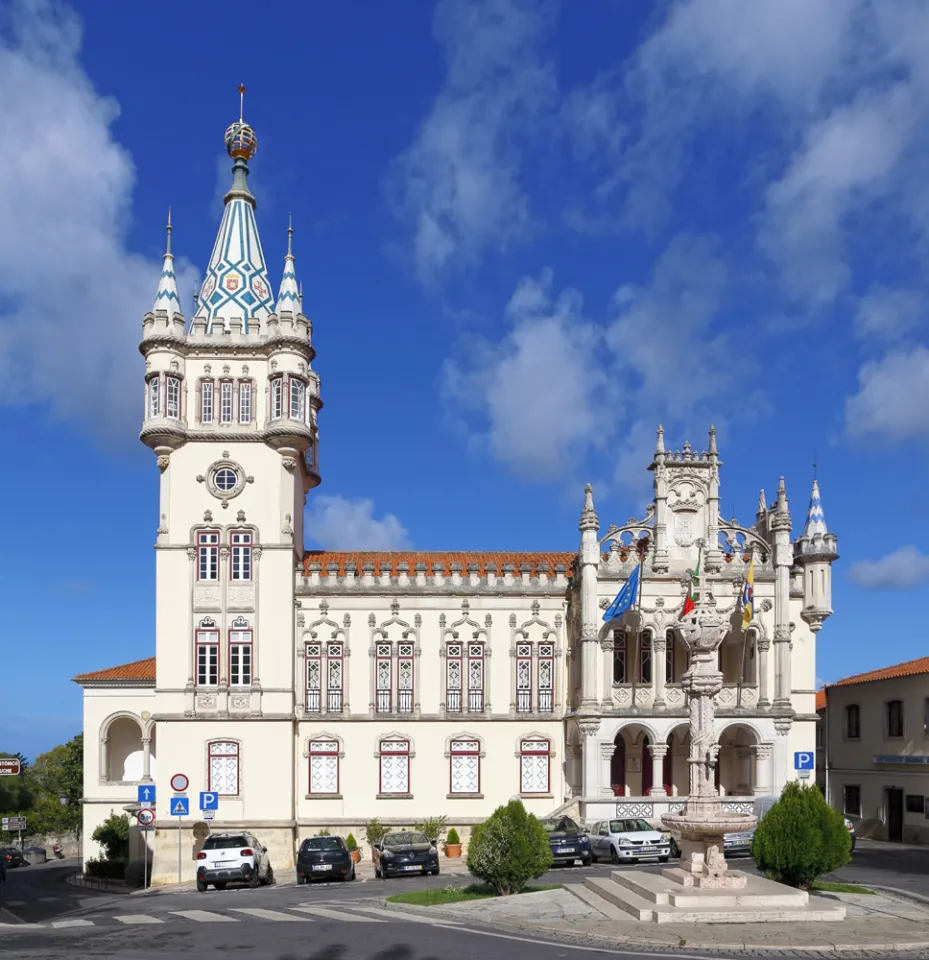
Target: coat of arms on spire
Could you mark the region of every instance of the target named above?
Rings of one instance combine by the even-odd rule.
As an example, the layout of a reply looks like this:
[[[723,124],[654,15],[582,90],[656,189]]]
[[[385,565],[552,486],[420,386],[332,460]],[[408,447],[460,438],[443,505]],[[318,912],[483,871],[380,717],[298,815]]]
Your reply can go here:
[[[225,147],[233,162],[233,183],[224,198],[225,209],[201,290],[195,319],[205,320],[208,333],[220,324],[227,330],[232,317],[241,318],[244,333],[262,324],[273,311],[271,286],[254,215],[256,200],[247,187],[248,161],[257,153],[258,139],[254,129],[243,120],[244,86],[240,86],[240,119],[228,127],[225,134]]]

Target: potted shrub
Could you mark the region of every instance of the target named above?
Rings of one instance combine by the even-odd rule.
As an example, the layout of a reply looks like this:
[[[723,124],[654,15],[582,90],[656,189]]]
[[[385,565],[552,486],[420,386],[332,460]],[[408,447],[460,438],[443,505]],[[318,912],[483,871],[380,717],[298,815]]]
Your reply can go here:
[[[446,838],[444,846],[446,857],[451,858],[461,858],[462,847],[460,837],[454,827],[449,830]]]
[[[447,818],[446,816],[428,818],[414,825],[414,830],[421,832],[427,837],[433,845],[438,846],[446,830]]]
[[[374,859],[373,854],[374,848],[380,844],[388,831],[386,827],[375,817],[365,824],[365,838],[371,848],[372,854],[372,860]]]
[[[357,864],[360,860],[361,852],[358,848],[357,843],[352,833],[349,833],[346,839],[346,844],[351,854],[353,862]]]

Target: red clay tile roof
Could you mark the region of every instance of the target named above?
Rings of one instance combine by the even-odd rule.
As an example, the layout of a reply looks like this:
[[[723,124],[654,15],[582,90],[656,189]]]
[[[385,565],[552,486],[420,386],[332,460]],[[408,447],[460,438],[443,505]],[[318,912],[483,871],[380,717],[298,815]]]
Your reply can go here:
[[[143,681],[154,682],[156,674],[156,659],[152,657],[126,664],[88,673],[78,675],[73,678],[74,682],[127,681]]]
[[[815,708],[818,713],[826,708],[826,694],[825,687],[816,692]]]
[[[410,576],[414,576],[416,564],[426,564],[426,576],[433,576],[433,564],[443,564],[443,576],[451,575],[451,564],[458,564],[463,575],[467,575],[469,565],[477,564],[479,576],[485,576],[487,564],[497,564],[497,576],[503,576],[503,564],[514,564],[514,574],[519,575],[521,565],[530,564],[532,576],[537,576],[539,564],[548,564],[548,577],[553,577],[555,564],[565,564],[566,576],[570,577],[572,564],[577,552],[496,552],[490,551],[468,552],[435,551],[427,552],[405,551],[306,551],[303,560],[304,576],[309,574],[309,563],[319,563],[321,577],[328,576],[327,564],[338,563],[338,576],[345,576],[345,564],[357,564],[357,573],[361,576],[363,564],[374,564],[374,574],[379,576],[382,563],[392,563],[392,574],[396,576],[398,563],[408,563]]]
[[[852,676],[837,681],[829,686],[842,686],[918,675],[929,674],[929,656],[917,659]]]

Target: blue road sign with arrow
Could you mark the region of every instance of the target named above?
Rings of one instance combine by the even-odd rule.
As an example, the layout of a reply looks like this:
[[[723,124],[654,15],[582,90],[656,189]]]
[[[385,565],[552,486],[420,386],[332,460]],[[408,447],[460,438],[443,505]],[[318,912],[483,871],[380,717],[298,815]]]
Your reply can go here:
[[[155,803],[156,795],[156,790],[154,784],[140,784],[138,787],[138,802],[146,807]]]
[[[218,794],[215,792],[200,792],[200,807],[201,811],[218,810]]]
[[[189,798],[185,797],[173,797],[170,803],[170,812],[172,816],[184,817],[189,815]]]
[[[795,769],[798,771],[813,770],[815,767],[815,753],[812,751],[795,752]]]

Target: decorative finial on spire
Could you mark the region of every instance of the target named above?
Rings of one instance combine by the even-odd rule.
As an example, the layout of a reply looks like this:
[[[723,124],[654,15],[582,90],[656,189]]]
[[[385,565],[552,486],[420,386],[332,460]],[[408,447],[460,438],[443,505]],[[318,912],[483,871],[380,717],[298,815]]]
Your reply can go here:
[[[777,491],[777,501],[776,505],[778,513],[786,511],[787,507],[786,486],[785,479],[782,475],[779,479]]]
[[[303,292],[303,283],[304,282],[300,281],[299,288],[299,298],[301,309],[302,311],[304,293]]]
[[[227,128],[225,136],[225,144],[227,151],[232,158],[241,158],[248,162],[257,152],[258,141],[254,129],[244,122],[244,95],[246,91],[244,84],[240,84],[238,88],[240,96],[240,116],[239,121],[233,123]],[[235,181],[232,189],[236,189]]]
[[[243,84],[239,84],[238,91],[240,95],[240,123],[244,123],[244,95],[247,91],[247,87]]]
[[[153,306],[152,312],[160,310],[167,312],[169,316],[176,314],[183,316],[178,292],[171,248],[171,236],[172,232],[171,215],[171,210],[169,206],[166,230],[166,248],[163,260],[163,266]]]
[[[657,434],[656,453],[665,453],[664,438],[664,432],[663,425],[659,424],[657,430]]]
[[[718,454],[716,436],[716,430],[714,425],[711,425],[709,432],[709,447],[708,452],[710,455],[714,455]]]
[[[279,290],[275,312],[279,315],[283,312],[290,312],[295,316],[301,312],[301,293],[296,282],[295,271],[295,260],[292,250],[293,227],[291,217],[288,228],[288,243],[282,279]]]
[[[766,498],[764,489],[762,488],[759,494],[757,510],[756,516],[758,520],[763,519],[767,512]]]
[[[599,519],[596,513],[594,506],[591,483],[585,484],[585,493],[584,504],[580,519],[579,528],[582,532],[586,530],[599,530]]]
[[[292,227],[292,212],[289,215],[288,235],[287,256],[292,257],[293,256],[292,249],[293,225]]]

